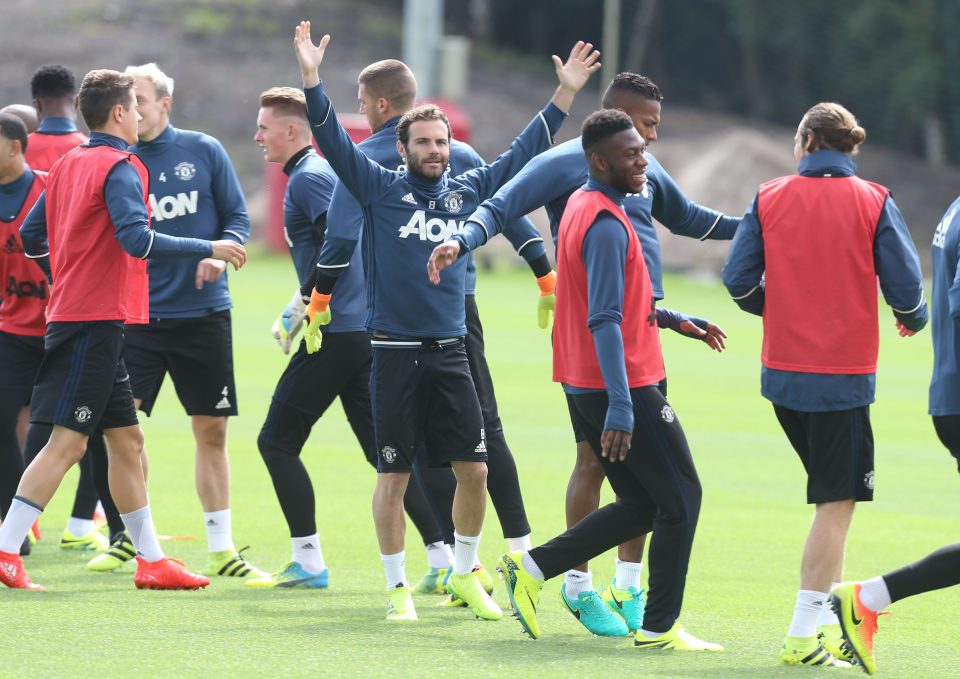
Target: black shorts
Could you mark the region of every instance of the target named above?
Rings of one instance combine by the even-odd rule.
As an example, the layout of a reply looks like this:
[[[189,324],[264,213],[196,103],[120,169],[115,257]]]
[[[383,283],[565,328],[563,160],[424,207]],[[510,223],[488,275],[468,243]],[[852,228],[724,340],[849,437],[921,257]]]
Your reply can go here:
[[[4,404],[0,408],[1,412],[17,411],[29,404],[32,391],[44,353],[44,337],[20,335],[0,331],[0,366],[2,366],[2,379],[0,379],[0,401]]]
[[[568,411],[574,435],[575,442],[578,444],[587,440],[587,437],[577,415],[571,394],[565,394],[568,407]],[[656,386],[665,399],[667,396],[667,379],[665,376]]]
[[[367,459],[375,465],[375,451],[369,386],[370,382],[371,350],[369,335],[364,332],[324,333],[320,351],[309,355],[302,341],[279,380],[260,436],[270,448],[298,456],[314,425],[336,398],[340,398],[342,407]]]
[[[451,461],[487,461],[482,415],[462,339],[405,342],[378,339],[372,340],[373,352],[371,391],[379,472],[410,472],[417,450],[424,450],[429,466],[448,466]]]
[[[30,419],[32,423],[60,425],[90,436],[97,430],[132,426],[138,423],[129,379],[123,359],[124,328],[120,322],[104,321],[86,322],[54,322],[47,325],[44,353],[32,396]]]
[[[814,504],[847,500],[872,501],[874,492],[874,444],[868,406],[844,410],[820,412],[802,412],[774,404],[775,413],[790,442],[796,451],[807,473],[807,503]]]
[[[221,416],[233,416],[238,414],[235,388],[232,347],[231,314],[229,310],[198,318],[152,319],[148,325],[127,325],[124,355],[129,370],[134,397],[141,400],[140,409],[149,416],[154,405],[165,376],[169,372],[179,399],[188,415]]]

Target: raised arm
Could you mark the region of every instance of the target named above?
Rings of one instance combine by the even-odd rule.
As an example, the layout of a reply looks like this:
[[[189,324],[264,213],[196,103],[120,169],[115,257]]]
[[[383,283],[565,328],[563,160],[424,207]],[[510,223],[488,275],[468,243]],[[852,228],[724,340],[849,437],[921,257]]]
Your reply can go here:
[[[729,240],[733,238],[742,218],[728,216],[709,208],[700,205],[687,198],[673,179],[653,157],[647,154],[653,168],[648,168],[648,179],[656,185],[651,208],[652,216],[674,234],[702,240]]]
[[[295,29],[294,45],[303,80],[308,116],[314,138],[339,179],[362,205],[370,204],[382,195],[391,177],[391,173],[365,156],[356,146],[337,119],[331,103],[323,89],[318,70],[330,39],[330,35],[324,35],[317,46],[313,44],[310,33],[310,22],[302,21]]]

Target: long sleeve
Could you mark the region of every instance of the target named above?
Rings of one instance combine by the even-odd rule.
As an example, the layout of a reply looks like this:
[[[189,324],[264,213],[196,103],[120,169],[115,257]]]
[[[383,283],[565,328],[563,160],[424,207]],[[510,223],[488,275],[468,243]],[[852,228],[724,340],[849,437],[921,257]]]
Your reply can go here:
[[[304,90],[308,115],[313,134],[318,146],[330,164],[339,180],[350,192],[360,205],[368,205],[380,197],[388,185],[392,173],[368,158],[358,149],[337,119],[333,107],[321,84]]]
[[[130,255],[142,259],[189,257],[209,257],[212,253],[212,247],[209,241],[199,239],[174,237],[150,229],[147,209],[142,199],[143,189],[139,174],[129,162],[118,162],[108,176],[104,185],[104,195],[108,211],[116,230],[115,235],[122,248]]]
[[[31,209],[20,228],[20,236],[25,256],[35,261],[44,273],[49,283],[52,277],[50,265],[45,206],[45,191]]]
[[[733,238],[742,219],[728,216],[695,203],[687,198],[673,179],[658,163],[659,171],[648,173],[652,181],[656,182],[657,187],[652,202],[652,216],[674,234],[704,240],[729,240]]]
[[[756,315],[763,315],[765,293],[763,283],[763,275],[765,268],[764,248],[761,229],[756,209],[757,197],[752,200],[739,226],[732,242],[722,274],[723,282],[732,298],[743,310]]]
[[[505,226],[518,217],[525,215],[557,198],[581,187],[587,180],[586,166],[578,140],[572,140],[535,157],[519,172],[499,189],[493,196],[481,204],[469,218],[462,235],[465,245],[471,250],[483,244],[490,238],[504,230]]]
[[[317,290],[324,294],[331,294],[336,281],[347,269],[361,236],[363,225],[363,213],[361,207],[343,184],[338,184],[334,190],[327,218],[327,233],[316,264],[317,271],[316,282]]]
[[[587,277],[588,317],[586,322],[593,335],[596,351],[608,398],[608,410],[604,428],[629,432],[633,430],[633,408],[629,390],[622,333],[620,325],[622,321],[626,262],[628,239],[622,225],[610,214],[602,214],[591,227],[584,238],[582,250]]]
[[[874,240],[874,261],[882,293],[887,304],[891,306],[896,317],[904,326],[915,331],[922,329],[928,321],[928,310],[922,287],[922,278],[919,257],[903,217],[892,198],[888,196],[879,220]]]
[[[212,190],[221,228],[221,238],[232,240],[241,244],[246,243],[250,234],[250,221],[245,200],[239,180],[226,152],[220,142],[211,138],[213,178]]]

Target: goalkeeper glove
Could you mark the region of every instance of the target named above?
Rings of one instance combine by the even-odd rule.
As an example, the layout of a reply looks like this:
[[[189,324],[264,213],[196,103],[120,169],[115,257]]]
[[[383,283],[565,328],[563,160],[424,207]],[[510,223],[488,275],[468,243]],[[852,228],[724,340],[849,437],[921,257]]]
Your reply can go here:
[[[284,354],[289,354],[293,342],[296,335],[300,330],[306,307],[299,290],[296,290],[292,298],[278,318],[274,322],[272,326],[272,333]]]
[[[536,279],[538,285],[540,289],[540,296],[538,302],[538,326],[542,329],[548,329],[550,322],[550,314],[555,310],[555,301],[556,273],[551,270],[549,273]]]
[[[307,353],[312,354],[316,352],[321,348],[322,340],[322,333],[319,326],[328,324],[331,320],[331,313],[329,306],[331,295],[325,295],[314,290],[311,295],[310,302],[305,311],[305,318],[303,319],[304,337]]]

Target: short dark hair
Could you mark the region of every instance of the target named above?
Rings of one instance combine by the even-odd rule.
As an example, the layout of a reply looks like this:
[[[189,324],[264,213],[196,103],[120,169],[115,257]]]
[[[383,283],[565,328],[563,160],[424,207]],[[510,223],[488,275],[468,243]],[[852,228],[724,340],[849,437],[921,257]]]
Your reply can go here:
[[[625,93],[659,102],[663,101],[663,95],[659,87],[650,78],[631,72],[622,72],[615,76],[603,95],[602,104],[603,108],[614,108],[613,103],[619,93]]]
[[[28,138],[28,134],[26,126],[22,119],[13,114],[7,113],[0,113],[0,136],[12,141],[19,141],[21,146],[21,152],[25,152],[27,147]]]
[[[58,100],[76,96],[76,84],[74,75],[68,68],[59,64],[46,64],[39,67],[33,74],[31,80],[31,97],[36,100]]]
[[[449,120],[441,109],[436,104],[425,104],[410,110],[402,116],[397,125],[396,131],[397,137],[403,146],[406,147],[409,140],[409,128],[412,123],[419,121],[439,120],[446,124],[448,140],[451,135],[451,130]]]
[[[131,103],[130,93],[135,83],[134,77],[117,71],[104,69],[99,69],[88,72],[81,83],[79,95],[81,113],[88,127],[92,130],[102,128],[108,121],[111,109],[118,104],[123,105],[126,111]]]
[[[407,65],[400,61],[392,59],[388,59],[370,64],[362,70],[358,77],[358,84],[363,85],[366,91],[373,97],[386,99],[396,111],[401,111],[408,109],[413,106],[417,92],[417,83],[413,73]]]
[[[593,153],[597,145],[603,140],[625,130],[634,129],[633,121],[627,114],[618,109],[600,109],[589,115],[583,122],[581,141],[584,152],[588,156]]]

